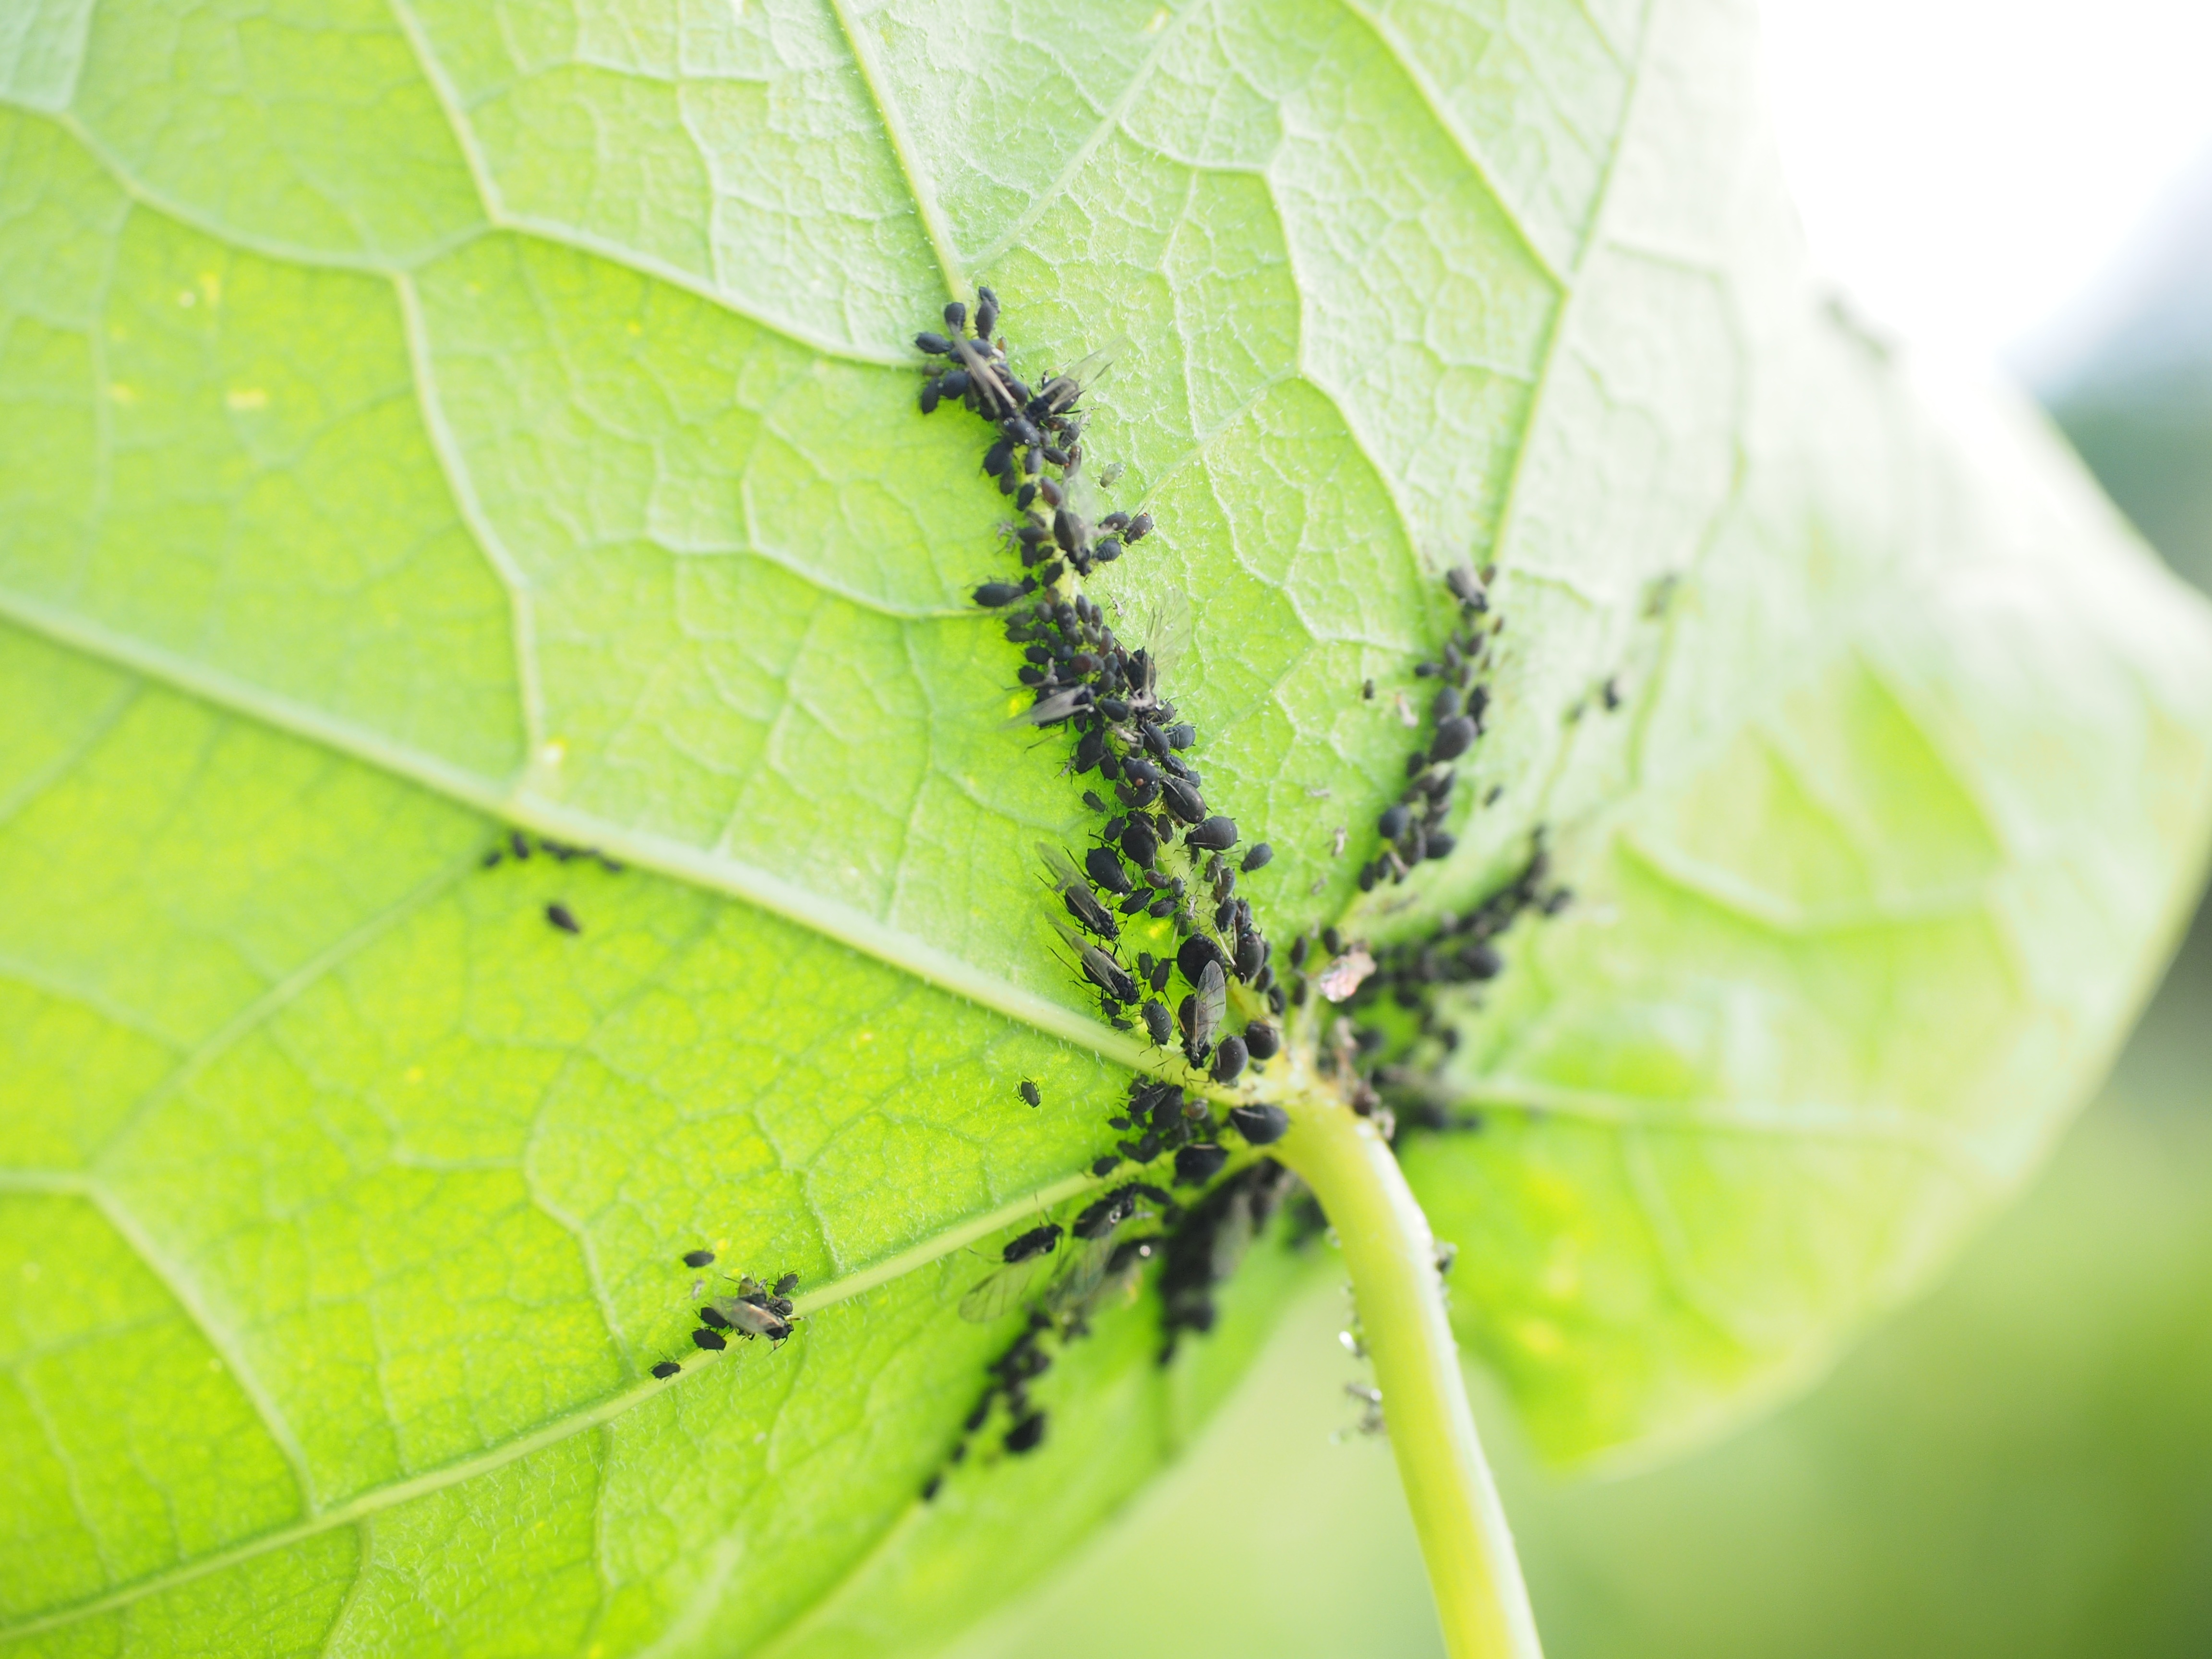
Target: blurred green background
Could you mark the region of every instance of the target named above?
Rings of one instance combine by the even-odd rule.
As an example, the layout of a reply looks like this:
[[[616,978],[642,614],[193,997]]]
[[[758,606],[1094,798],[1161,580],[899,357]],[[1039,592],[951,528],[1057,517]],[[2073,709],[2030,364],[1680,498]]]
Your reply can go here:
[[[1956,1659],[2212,1655],[2212,907],[2207,907],[2102,1096],[2061,1145],[2040,1181],[1929,1297],[1874,1333],[1812,1394],[1701,1455],[1644,1475],[1567,1483],[1538,1468],[1492,1393],[1477,1395],[1550,1655],[1759,1659],[1925,1655]],[[1358,1373],[1334,1342],[1345,1298],[1331,1288],[1303,1306],[1194,1455],[1065,1571],[961,1643],[957,1659],[1178,1654],[1426,1657],[1443,1650],[1386,1444],[1351,1433],[1357,1409],[1340,1390]],[[2182,574],[2212,590],[2212,210],[2168,235],[2118,317],[2040,391],[2047,407],[2130,516]]]

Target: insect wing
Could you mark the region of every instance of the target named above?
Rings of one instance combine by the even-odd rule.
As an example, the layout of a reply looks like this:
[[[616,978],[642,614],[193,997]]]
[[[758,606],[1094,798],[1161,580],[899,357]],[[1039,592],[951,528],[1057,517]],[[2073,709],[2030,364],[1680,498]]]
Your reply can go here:
[[[1110,1232],[1072,1251],[1066,1270],[1050,1287],[1046,1297],[1046,1310],[1056,1318],[1084,1320],[1103,1307],[1131,1300],[1139,1286],[1150,1248],[1139,1245],[1122,1253]],[[1130,1220],[1149,1219],[1152,1212],[1139,1210],[1131,1214]]]
[[[1052,1270],[1063,1259],[1055,1253],[1032,1256],[997,1268],[975,1285],[962,1298],[958,1310],[961,1318],[971,1323],[988,1323],[1019,1309],[1040,1276]]]
[[[1191,643],[1193,627],[1188,598],[1179,590],[1170,590],[1149,604],[1139,618],[1140,643],[1146,656],[1146,691],[1152,690],[1163,676],[1171,678],[1176,666],[1187,652]]]
[[[1086,393],[1107,378],[1115,362],[1128,349],[1132,343],[1128,334],[1120,334],[1050,378],[1056,390],[1071,384],[1075,390],[1068,403]]]

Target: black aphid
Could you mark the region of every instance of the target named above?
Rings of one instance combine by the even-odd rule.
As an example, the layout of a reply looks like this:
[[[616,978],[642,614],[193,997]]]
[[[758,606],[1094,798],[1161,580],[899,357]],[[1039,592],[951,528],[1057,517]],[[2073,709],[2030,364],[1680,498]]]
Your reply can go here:
[[[1219,947],[1209,938],[1202,934],[1194,934],[1179,947],[1176,963],[1185,979],[1194,986],[1197,985],[1209,963],[1225,969],[1227,962]]]
[[[1160,781],[1161,797],[1173,816],[1188,825],[1199,825],[1206,817],[1205,803],[1198,790],[1184,780],[1167,776]]]
[[[700,1307],[699,1316],[702,1323],[714,1328],[726,1330],[730,1328],[731,1321],[714,1305],[710,1304]]]
[[[1044,1439],[1046,1419],[1042,1412],[1031,1412],[1019,1419],[1006,1433],[1003,1443],[1006,1451],[1016,1455],[1033,1451]]]
[[[1006,1244],[1002,1251],[1002,1260],[1011,1264],[1051,1252],[1055,1247],[1064,1231],[1058,1224],[1046,1224],[1024,1232]]]
[[[545,905],[544,915],[548,922],[558,929],[570,934],[579,934],[582,931],[580,922],[565,906],[558,902],[551,902]]]
[[[1012,604],[1034,590],[1034,585],[1001,581],[992,581],[979,585],[973,592],[974,602],[981,608],[997,609]]]
[[[1120,928],[1110,912],[1099,902],[1085,876],[1078,871],[1064,852],[1043,843],[1037,843],[1036,850],[1046,868],[1052,886],[1060,893],[1067,913],[1092,934],[1110,942],[1120,938]]]
[[[1176,1156],[1176,1180],[1178,1185],[1202,1185],[1212,1179],[1226,1164],[1228,1149],[1218,1144],[1202,1143],[1184,1146]]]
[[[1234,821],[1224,816],[1207,817],[1189,830],[1186,837],[1187,843],[1208,851],[1224,851],[1237,844],[1238,831]]]
[[[786,1316],[762,1304],[741,1297],[734,1300],[726,1300],[713,1305],[728,1319],[732,1328],[748,1335],[765,1336],[779,1343],[789,1335],[791,1328]]]
[[[1281,1139],[1289,1128],[1289,1116],[1283,1108],[1270,1103],[1231,1107],[1227,1115],[1229,1122],[1249,1144],[1255,1146],[1269,1145]]]
[[[1225,977],[1218,959],[1206,962],[1197,981],[1193,996],[1184,1000],[1185,1054],[1193,1065],[1203,1065],[1212,1048],[1214,1038],[1226,1010]]]
[[[1148,1035],[1156,1046],[1166,1048],[1175,1038],[1175,1022],[1166,1007],[1155,999],[1143,1004],[1142,1016]]]
[[[713,1249],[699,1249],[684,1254],[681,1259],[684,1266],[694,1269],[704,1267],[712,1264],[715,1259],[715,1253]]]
[[[696,1346],[702,1349],[711,1351],[720,1351],[726,1348],[726,1340],[719,1330],[703,1327],[694,1330],[691,1335]]]
[[[787,1273],[778,1278],[774,1286],[773,1294],[777,1298],[786,1297],[800,1283],[800,1275],[796,1273]]]
[[[1243,872],[1249,873],[1262,868],[1270,863],[1273,855],[1271,844],[1262,842],[1253,846],[1248,850],[1241,862],[1240,868]]]
[[[1256,1021],[1249,1024],[1243,1034],[1248,1053],[1253,1060],[1263,1061],[1274,1056],[1279,1050],[1280,1042],[1279,1035],[1274,1027],[1264,1022]]]
[[[659,1380],[665,1380],[679,1373],[682,1368],[679,1363],[671,1360],[665,1360],[658,1363],[651,1368],[651,1376]]]
[[[1023,1079],[1018,1085],[1018,1092],[1026,1103],[1033,1108],[1041,1106],[1041,1092],[1036,1082],[1028,1079]]]
[[[1234,1082],[1242,1073],[1247,1063],[1248,1054],[1246,1045],[1242,1037],[1232,1035],[1222,1038],[1215,1051],[1211,1074],[1215,1082],[1225,1085]]]
[[[1084,867],[1091,880],[1099,887],[1116,895],[1127,895],[1132,891],[1133,884],[1127,872],[1112,850],[1109,847],[1099,846],[1090,848],[1085,855]]]
[[[1466,715],[1457,715],[1439,722],[1430,746],[1430,758],[1434,762],[1448,761],[1464,754],[1472,745],[1478,735],[1474,720]]]

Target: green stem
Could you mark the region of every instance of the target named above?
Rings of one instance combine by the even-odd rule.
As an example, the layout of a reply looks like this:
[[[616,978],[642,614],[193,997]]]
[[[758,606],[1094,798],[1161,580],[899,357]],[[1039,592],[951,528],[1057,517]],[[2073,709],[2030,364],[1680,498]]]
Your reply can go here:
[[[1358,1116],[1331,1092],[1315,1088],[1297,1090],[1290,1133],[1270,1150],[1312,1188],[1332,1224],[1351,1274],[1365,1346],[1371,1357],[1392,1448],[1419,1535],[1449,1655],[1455,1659],[1540,1659],[1540,1644],[1506,1519],[1479,1440],[1444,1305],[1430,1227],[1386,1141],[1370,1120]]]

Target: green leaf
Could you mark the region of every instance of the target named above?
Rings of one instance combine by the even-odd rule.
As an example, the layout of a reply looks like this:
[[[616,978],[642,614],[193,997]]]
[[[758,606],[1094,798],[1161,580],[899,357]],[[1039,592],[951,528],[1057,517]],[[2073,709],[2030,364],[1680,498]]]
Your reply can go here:
[[[1545,823],[1577,904],[1522,937],[1454,1064],[1484,1133],[1408,1143],[1407,1166],[1448,1238],[1463,1332],[1564,1454],[1683,1435],[1806,1372],[1866,1315],[1912,1287],[2032,1163],[2121,1036],[2197,867],[2212,792],[2208,624],[2018,416],[1929,393],[1820,302],[1751,118],[1746,20],[1726,5],[975,7],[331,0],[36,0],[0,25],[0,1272],[9,1287],[0,1396],[0,1638],[14,1651],[872,1651],[937,1639],[1051,1561],[1187,1439],[1249,1355],[1307,1259],[1255,1251],[1212,1334],[1161,1368],[1152,1309],[1111,1315],[1044,1382],[1051,1437],[917,1503],[1009,1334],[953,1312],[992,1243],[1080,1190],[1140,1045],[1105,1028],[1053,952],[1030,846],[1089,828],[1057,753],[1006,732],[1012,653],[963,598],[998,560],[971,428],[915,415],[905,339],[955,288],[991,281],[1031,373],[1127,334],[1091,441],[1161,530],[1095,588],[1128,615],[1180,595],[1193,640],[1174,676],[1214,801],[1279,854],[1247,887],[1278,939],[1347,913],[1380,936],[1469,904]],[[1352,874],[1401,776],[1416,664],[1442,633],[1441,568],[1495,559],[1510,649],[1459,854],[1364,911]],[[709,1242],[731,1269],[801,1273],[801,1334],[648,1377],[690,1328],[681,1251]],[[618,860],[481,863],[508,822]]]

